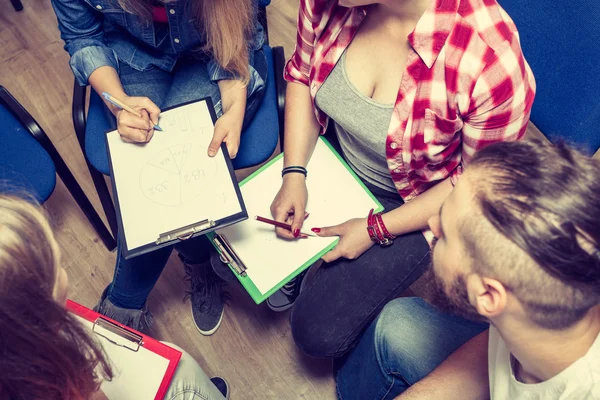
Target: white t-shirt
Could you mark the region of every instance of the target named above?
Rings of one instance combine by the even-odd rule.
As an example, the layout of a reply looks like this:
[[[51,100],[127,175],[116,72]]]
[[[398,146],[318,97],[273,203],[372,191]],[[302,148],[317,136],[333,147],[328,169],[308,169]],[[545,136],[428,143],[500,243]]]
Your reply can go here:
[[[499,333],[494,327],[490,325],[488,352],[488,362],[491,400],[600,400],[600,334],[596,339],[586,354],[560,373],[549,380],[536,384],[525,384],[516,380],[512,369],[510,352]]]

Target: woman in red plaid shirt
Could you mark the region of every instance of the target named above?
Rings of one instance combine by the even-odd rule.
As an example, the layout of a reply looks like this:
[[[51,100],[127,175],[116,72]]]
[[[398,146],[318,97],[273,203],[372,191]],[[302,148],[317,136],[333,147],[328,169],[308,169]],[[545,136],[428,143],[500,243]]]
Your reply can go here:
[[[296,48],[286,66],[285,75],[287,81],[284,167],[306,167],[319,135],[330,129],[348,163],[385,207],[386,212],[379,218],[366,219],[367,212],[337,226],[312,228],[321,236],[340,236],[339,244],[322,258],[326,263],[300,291],[301,276],[268,299],[272,309],[282,310],[294,305],[291,315],[292,334],[297,345],[309,355],[320,357],[339,357],[351,348],[362,331],[386,303],[409,287],[429,266],[428,219],[435,214],[476,151],[486,145],[498,141],[517,140],[524,136],[535,91],[533,75],[522,54],[515,24],[495,0],[301,0]],[[294,240],[303,225],[308,195],[302,168],[294,168],[283,177],[283,184],[271,207],[274,218],[292,224],[292,232],[276,229],[279,236]],[[368,222],[375,228],[367,231]]]

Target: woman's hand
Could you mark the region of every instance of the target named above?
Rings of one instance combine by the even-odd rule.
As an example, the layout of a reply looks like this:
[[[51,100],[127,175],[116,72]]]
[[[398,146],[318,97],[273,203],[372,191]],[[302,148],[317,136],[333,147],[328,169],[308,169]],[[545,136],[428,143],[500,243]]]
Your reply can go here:
[[[236,157],[239,147],[242,127],[245,114],[247,89],[245,85],[240,81],[234,80],[219,80],[218,84],[221,97],[221,101],[223,113],[220,118],[216,121],[213,137],[208,149],[208,155],[213,158],[217,153],[222,142],[226,143],[229,155],[232,159]]]
[[[334,248],[322,257],[325,262],[329,263],[334,261],[341,257],[349,259],[356,259],[371,247],[374,243],[370,238],[367,229],[367,218],[354,218],[336,226],[321,228],[313,228],[313,232],[322,237],[339,236],[340,240],[335,248]]]
[[[282,185],[271,205],[271,214],[276,221],[287,223],[292,226],[292,231],[277,227],[276,234],[281,237],[287,239],[291,239],[298,238],[306,215],[305,211],[308,198],[308,193],[304,175],[297,173],[289,173],[284,176]]]
[[[236,111],[235,109],[230,109],[218,119],[215,125],[213,137],[208,149],[208,155],[213,158],[217,153],[222,142],[226,143],[229,155],[232,160],[236,157],[240,143],[241,132],[245,110],[243,108],[241,113]]]
[[[123,140],[129,142],[145,143],[150,141],[154,133],[154,125],[158,124],[158,117],[160,113],[160,109],[147,97],[131,97],[127,96],[121,100],[126,104],[142,114],[142,118],[123,110],[114,110],[117,120],[117,129]]]

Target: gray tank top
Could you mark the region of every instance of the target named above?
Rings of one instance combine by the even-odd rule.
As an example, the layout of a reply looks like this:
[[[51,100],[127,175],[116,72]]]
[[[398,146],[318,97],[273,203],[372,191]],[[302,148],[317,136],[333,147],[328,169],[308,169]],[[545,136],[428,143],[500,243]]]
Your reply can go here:
[[[387,132],[395,104],[381,104],[364,95],[350,82],[346,70],[346,54],[345,50],[340,59],[317,93],[315,99],[316,105],[331,118],[345,158],[357,175],[370,184],[390,192],[398,193],[389,173],[386,156],[386,146]]]

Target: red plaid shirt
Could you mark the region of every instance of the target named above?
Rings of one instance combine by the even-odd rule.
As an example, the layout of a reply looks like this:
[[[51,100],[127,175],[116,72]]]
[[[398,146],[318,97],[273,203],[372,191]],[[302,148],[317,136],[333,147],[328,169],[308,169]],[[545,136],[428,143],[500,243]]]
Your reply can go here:
[[[535,93],[535,81],[530,68],[523,57],[516,28],[512,20],[495,0],[433,0],[408,38],[411,46],[387,135],[386,148],[388,166],[395,185],[404,200],[410,200],[450,176],[453,183],[476,151],[486,145],[498,141],[517,140],[524,135]],[[364,7],[347,8],[339,6],[335,0],[301,0],[298,23],[297,46],[285,69],[285,80],[309,86],[316,116],[324,134],[329,117],[316,107],[314,100],[317,92],[351,41],[368,11]]]

